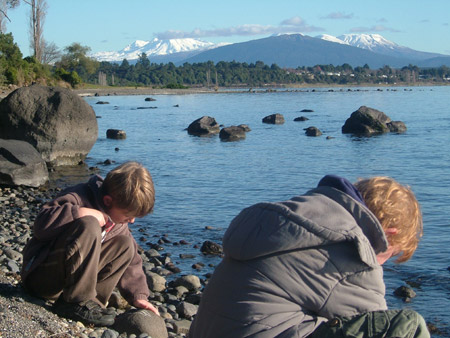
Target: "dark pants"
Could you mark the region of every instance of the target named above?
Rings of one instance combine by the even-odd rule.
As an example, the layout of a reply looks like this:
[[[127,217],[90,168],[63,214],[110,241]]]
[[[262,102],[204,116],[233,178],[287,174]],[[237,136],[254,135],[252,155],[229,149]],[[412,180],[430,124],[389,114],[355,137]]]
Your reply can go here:
[[[332,319],[327,322],[321,324],[308,338],[342,338],[346,337],[359,338],[386,338],[390,337],[401,338],[429,338],[430,334],[427,328],[423,317],[416,312],[411,310],[389,310],[385,311],[380,311],[365,313],[360,315],[349,317],[340,317]]]
[[[132,239],[126,236],[117,236],[101,243],[101,229],[95,217],[87,216],[76,220],[64,226],[64,230],[53,245],[47,259],[28,275],[24,283],[26,288],[33,294],[48,299],[57,299],[61,293],[67,302],[80,303],[89,300],[95,300],[105,306],[116,285],[133,258],[134,252]]]

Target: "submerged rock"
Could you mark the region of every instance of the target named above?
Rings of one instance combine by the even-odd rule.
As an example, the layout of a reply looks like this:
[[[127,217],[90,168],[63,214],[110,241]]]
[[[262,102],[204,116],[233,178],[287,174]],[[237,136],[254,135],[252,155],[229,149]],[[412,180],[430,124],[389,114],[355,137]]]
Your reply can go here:
[[[304,116],[301,116],[294,119],[295,123],[296,122],[308,121],[310,119]]]

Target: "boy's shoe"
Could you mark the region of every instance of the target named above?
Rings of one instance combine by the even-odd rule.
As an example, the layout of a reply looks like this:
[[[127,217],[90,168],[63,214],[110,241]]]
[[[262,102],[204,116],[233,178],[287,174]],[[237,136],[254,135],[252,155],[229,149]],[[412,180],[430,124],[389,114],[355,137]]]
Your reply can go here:
[[[53,312],[63,317],[83,322],[85,324],[92,324],[96,326],[110,326],[114,324],[115,315],[104,309],[97,303],[91,300],[85,302],[79,303],[70,303],[65,301],[61,295],[53,306]]]

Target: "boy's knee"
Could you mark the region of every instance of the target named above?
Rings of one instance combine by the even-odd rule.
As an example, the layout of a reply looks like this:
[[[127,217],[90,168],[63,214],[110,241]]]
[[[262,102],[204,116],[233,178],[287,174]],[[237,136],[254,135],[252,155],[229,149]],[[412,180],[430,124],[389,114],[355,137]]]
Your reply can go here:
[[[115,251],[120,254],[130,258],[130,261],[134,256],[134,246],[133,241],[129,236],[123,235],[119,235],[109,240],[114,247],[116,248]]]
[[[93,236],[101,236],[102,229],[99,224],[97,219],[93,216],[86,216],[79,218],[73,222],[74,227],[75,226],[77,230],[83,233],[87,233]]]

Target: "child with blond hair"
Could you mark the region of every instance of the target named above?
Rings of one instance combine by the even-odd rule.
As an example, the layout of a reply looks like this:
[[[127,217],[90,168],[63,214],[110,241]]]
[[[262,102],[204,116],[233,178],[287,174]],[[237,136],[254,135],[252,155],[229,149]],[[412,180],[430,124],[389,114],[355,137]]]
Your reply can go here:
[[[66,189],[53,200],[44,204],[35,221],[33,229],[33,235],[23,251],[23,266],[21,274],[24,287],[32,294],[55,302],[53,306],[54,312],[64,317],[74,319],[89,324],[108,326],[114,323],[115,312],[105,308],[115,286],[119,289],[122,295],[131,305],[158,313],[157,309],[148,301],[149,291],[137,245],[128,227],[128,223],[134,223],[136,217],[142,217],[152,212],[155,200],[154,188],[152,178],[147,169],[137,162],[127,162],[110,171],[104,180],[99,176],[95,175],[87,182]]]
[[[422,235],[422,217],[418,202],[410,189],[387,177],[378,177],[361,180],[354,184],[341,177],[328,175],[319,182],[318,187],[284,202],[257,204],[245,209],[232,221],[223,238],[224,257],[205,288],[198,312],[190,328],[189,337],[308,337],[312,338],[339,337],[430,337],[424,319],[417,313],[411,310],[388,310],[384,296],[385,292],[382,264],[391,257],[398,256],[397,262],[404,262],[412,256]]]

